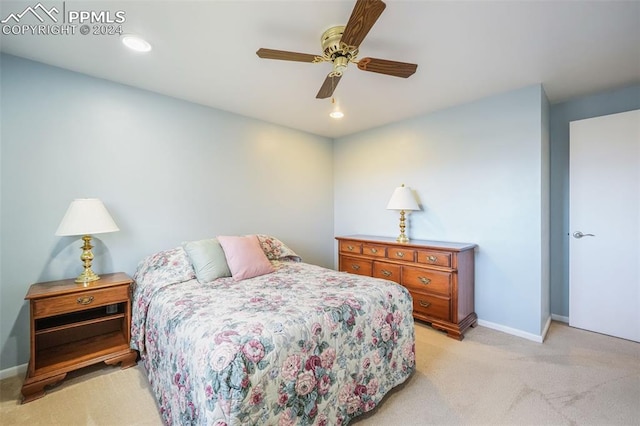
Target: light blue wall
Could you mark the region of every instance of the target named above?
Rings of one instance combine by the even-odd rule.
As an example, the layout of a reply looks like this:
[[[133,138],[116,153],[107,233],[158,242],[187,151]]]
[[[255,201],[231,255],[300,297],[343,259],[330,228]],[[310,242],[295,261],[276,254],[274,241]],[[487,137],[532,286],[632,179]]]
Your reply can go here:
[[[548,291],[548,205],[548,136],[544,127],[548,116],[548,104],[541,86],[532,86],[336,140],[334,148],[335,226],[337,235],[360,234],[394,236],[398,234],[398,213],[384,209],[394,188],[403,183],[415,190],[423,210],[410,214],[408,231],[410,238],[477,243],[475,301],[476,312],[481,320],[538,336],[548,316],[549,302],[543,294]]]
[[[551,267],[550,276],[551,288],[550,292],[551,306],[551,313],[563,317],[569,317],[569,232],[569,123],[572,121],[640,109],[640,85],[635,85],[579,98],[551,106],[550,120],[551,157],[551,202],[550,206],[551,214],[550,248]]]
[[[269,233],[283,240],[307,261],[333,267],[333,191],[332,140],[163,96],[14,57],[1,55],[1,109],[0,310],[0,370],[28,362],[29,336],[28,306],[23,300],[30,283],[76,276],[81,270],[79,238],[53,236],[71,200],[80,197],[101,197],[121,230],[116,233],[99,235],[94,240],[95,272],[124,271],[133,274],[138,261],[148,254],[179,245],[182,241],[224,234]]]

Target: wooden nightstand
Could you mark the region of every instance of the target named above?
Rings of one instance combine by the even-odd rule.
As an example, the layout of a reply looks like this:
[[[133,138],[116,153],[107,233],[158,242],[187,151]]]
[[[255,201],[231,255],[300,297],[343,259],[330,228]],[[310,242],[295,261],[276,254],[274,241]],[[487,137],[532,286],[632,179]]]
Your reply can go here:
[[[124,273],[103,274],[100,280],[85,284],[77,283],[72,279],[32,284],[25,298],[30,301],[30,322],[31,340],[30,359],[26,376],[22,389],[23,403],[42,397],[46,386],[63,380],[68,372],[101,362],[113,365],[120,363],[123,369],[136,365],[137,352],[130,349],[131,300],[130,295],[132,279]]]
[[[430,323],[432,327],[446,331],[449,337],[462,340],[467,329],[477,325],[477,316],[474,310],[474,256],[475,244],[419,240],[412,240],[407,243],[399,243],[393,238],[360,235],[336,237],[339,243],[339,270],[352,273],[391,280],[405,286],[413,297],[413,314],[414,318]]]

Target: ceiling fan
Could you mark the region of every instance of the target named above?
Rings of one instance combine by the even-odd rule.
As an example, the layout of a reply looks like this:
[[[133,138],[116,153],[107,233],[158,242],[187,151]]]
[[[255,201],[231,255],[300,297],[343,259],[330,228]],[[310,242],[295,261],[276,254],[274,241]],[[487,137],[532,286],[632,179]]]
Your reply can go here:
[[[384,10],[387,4],[380,0],[357,0],[349,20],[345,26],[337,26],[329,28],[322,34],[321,41],[323,52],[321,56],[309,54],[261,48],[256,53],[260,58],[314,63],[329,62],[333,63],[333,70],[329,73],[316,96],[319,99],[324,99],[332,96],[335,89],[349,63],[355,63],[360,70],[379,73],[387,75],[406,78],[414,74],[417,68],[416,64],[367,57],[357,60],[359,46]]]

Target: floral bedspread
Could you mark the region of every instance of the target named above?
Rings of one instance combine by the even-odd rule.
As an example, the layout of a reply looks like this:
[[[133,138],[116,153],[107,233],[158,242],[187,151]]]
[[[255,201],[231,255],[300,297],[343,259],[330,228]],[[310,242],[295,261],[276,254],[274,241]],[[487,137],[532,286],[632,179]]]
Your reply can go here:
[[[374,408],[391,388],[405,381],[415,369],[414,334],[411,297],[403,287],[389,281],[342,273],[300,262],[271,260],[277,272],[237,282],[230,278],[222,278],[206,285],[197,281],[182,249],[177,248],[156,255],[136,271],[132,327],[132,348],[139,350],[164,421],[168,424],[233,425],[256,424],[283,425],[346,425],[355,417]]]

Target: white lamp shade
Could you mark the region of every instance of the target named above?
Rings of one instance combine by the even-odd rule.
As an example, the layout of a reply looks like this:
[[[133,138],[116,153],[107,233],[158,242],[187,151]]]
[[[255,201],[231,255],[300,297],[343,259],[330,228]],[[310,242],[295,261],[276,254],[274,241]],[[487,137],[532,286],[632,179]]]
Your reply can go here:
[[[92,198],[90,199],[77,199],[72,201],[55,234],[55,235],[60,236],[87,235],[119,231],[119,229],[109,214],[105,206],[99,199]]]
[[[420,208],[414,197],[411,188],[403,186],[396,188],[393,193],[391,198],[388,203],[387,209],[394,210],[406,210],[404,211],[420,210]]]

